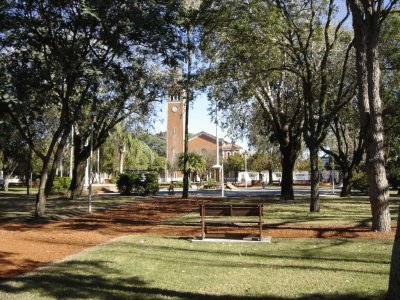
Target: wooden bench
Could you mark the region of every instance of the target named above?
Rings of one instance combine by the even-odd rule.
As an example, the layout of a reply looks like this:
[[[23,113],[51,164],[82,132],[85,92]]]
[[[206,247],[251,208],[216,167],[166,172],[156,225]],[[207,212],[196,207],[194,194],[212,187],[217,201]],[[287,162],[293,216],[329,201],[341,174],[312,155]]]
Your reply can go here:
[[[206,204],[202,203],[200,206],[200,210],[202,233],[202,239],[206,239],[207,229],[207,225],[224,225],[247,224],[248,226],[252,226],[257,225],[259,231],[258,238],[261,242],[262,238],[263,214],[263,205],[259,204]],[[233,218],[235,217],[257,217],[256,219],[242,218],[243,219]],[[206,218],[208,217],[214,217],[212,218]]]

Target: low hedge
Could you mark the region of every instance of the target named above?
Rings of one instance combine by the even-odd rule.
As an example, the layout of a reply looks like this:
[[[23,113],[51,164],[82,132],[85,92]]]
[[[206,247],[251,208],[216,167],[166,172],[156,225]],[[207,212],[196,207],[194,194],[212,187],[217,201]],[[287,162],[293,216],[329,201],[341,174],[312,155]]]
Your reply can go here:
[[[149,172],[130,172],[128,173],[124,173],[120,175],[117,181],[117,187],[119,192],[123,195],[153,195],[157,194],[159,190],[158,181],[158,174]]]

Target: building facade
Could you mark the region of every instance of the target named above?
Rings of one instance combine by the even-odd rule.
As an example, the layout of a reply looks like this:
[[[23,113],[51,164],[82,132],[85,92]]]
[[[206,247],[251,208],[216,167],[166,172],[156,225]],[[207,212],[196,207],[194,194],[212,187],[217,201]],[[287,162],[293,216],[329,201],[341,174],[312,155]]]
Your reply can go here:
[[[185,120],[186,98],[183,89],[176,85],[174,88],[170,89],[168,98],[167,109],[167,160],[170,167],[166,172],[165,181],[181,181],[183,178],[183,174],[177,168],[177,156],[184,152]],[[189,152],[195,152],[203,156],[208,156],[213,155],[216,164],[217,138],[213,135],[212,135],[203,131],[189,138],[188,143]],[[227,142],[222,139],[219,139],[218,152],[220,157],[219,164],[223,156],[226,158],[235,153],[242,153],[243,151],[242,147]]]

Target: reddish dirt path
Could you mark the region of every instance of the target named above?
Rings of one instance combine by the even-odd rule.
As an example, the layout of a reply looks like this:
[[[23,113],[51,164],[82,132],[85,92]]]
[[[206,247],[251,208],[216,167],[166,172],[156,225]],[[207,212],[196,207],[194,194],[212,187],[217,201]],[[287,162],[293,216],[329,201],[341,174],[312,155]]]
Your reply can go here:
[[[0,278],[9,278],[28,271],[52,261],[61,259],[71,254],[76,253],[84,249],[123,235],[150,235],[195,237],[200,235],[200,226],[177,226],[162,225],[163,221],[185,214],[197,211],[199,202],[213,200],[209,199],[183,200],[179,198],[165,198],[157,197],[142,203],[129,204],[89,215],[84,215],[61,221],[54,221],[42,224],[16,223],[0,223]],[[281,226],[265,228],[263,234],[267,236],[289,238],[386,238],[393,237],[395,233],[382,233],[372,232],[367,228],[343,227],[299,226]],[[232,229],[236,234],[241,229]]]

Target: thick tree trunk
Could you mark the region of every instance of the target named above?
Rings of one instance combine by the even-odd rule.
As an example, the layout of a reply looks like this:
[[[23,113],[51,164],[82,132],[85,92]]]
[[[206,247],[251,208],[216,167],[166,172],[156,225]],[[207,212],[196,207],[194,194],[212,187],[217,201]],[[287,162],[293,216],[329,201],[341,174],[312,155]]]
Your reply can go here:
[[[90,155],[90,148],[85,147],[83,138],[79,131],[80,130],[75,130],[74,139],[74,159],[72,175],[71,183],[69,188],[70,192],[70,199],[74,199],[79,198],[82,194],[84,185],[83,181],[85,174],[85,170],[87,163],[87,159]]]
[[[340,193],[340,197],[346,197],[351,195],[352,180],[353,176],[352,172],[347,170],[343,172],[345,173],[343,177],[342,188]]]
[[[39,190],[36,199],[36,212],[35,210],[36,217],[44,217],[46,212],[46,208],[47,196],[45,192],[45,189],[47,180],[48,162],[43,164],[45,165],[42,168],[42,174],[40,178]]]
[[[388,199],[389,195],[388,188],[388,182],[386,177],[384,145],[382,111],[382,102],[379,93],[380,75],[378,45],[378,33],[374,34],[370,33],[367,43],[367,59],[368,81],[368,93],[370,109],[370,128],[367,141],[367,150],[366,148],[367,157],[369,192],[369,196],[371,204],[372,216],[372,230],[386,232],[391,230],[391,222]]]
[[[54,153],[52,164],[46,183],[45,192],[47,197],[49,195],[52,189],[55,176],[59,165],[62,158],[63,152],[66,145],[67,139],[68,139],[69,131],[65,131],[58,144],[56,148],[55,155]]]
[[[4,174],[3,177],[4,180],[3,185],[3,189],[6,193],[7,191],[8,193],[9,189],[10,176],[11,178],[10,174],[8,174],[2,173]]]
[[[70,199],[74,199],[78,198],[82,195],[84,184],[85,169],[87,164],[87,157],[80,155],[79,156],[75,156],[75,158],[73,170],[73,174],[70,187]]]
[[[380,24],[380,12],[364,8],[358,1],[352,1],[348,0],[353,15],[354,43],[356,51],[356,61],[358,92],[358,100],[365,141],[367,160],[367,172],[369,187],[369,195],[372,213],[372,229],[378,231],[390,231],[390,217],[388,199],[388,184],[384,164],[385,160],[383,148],[383,135],[382,102],[379,93],[380,76],[378,47]]]
[[[400,205],[399,208],[397,223],[397,228],[392,251],[392,256],[391,260],[390,273],[387,295],[386,300],[396,300],[400,299],[400,242]]]
[[[310,156],[311,178],[311,184],[310,205],[310,212],[319,212],[320,210],[319,184],[319,180],[318,159],[318,147],[315,147],[310,149]]]
[[[287,147],[280,147],[280,149],[282,156],[281,164],[282,168],[281,194],[281,200],[294,200],[293,179],[293,171],[295,162],[298,156],[298,151],[291,144]]]

